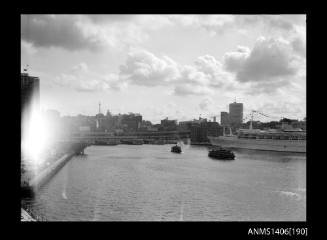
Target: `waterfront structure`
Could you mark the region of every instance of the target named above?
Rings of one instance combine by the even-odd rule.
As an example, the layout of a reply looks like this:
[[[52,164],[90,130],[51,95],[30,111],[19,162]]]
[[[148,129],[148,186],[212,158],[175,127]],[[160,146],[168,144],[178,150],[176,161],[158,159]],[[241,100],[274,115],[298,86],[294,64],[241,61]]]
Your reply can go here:
[[[190,136],[191,138],[191,142],[192,144],[203,143],[209,143],[209,136],[217,137],[221,135],[222,135],[222,127],[216,122],[203,122],[199,124],[195,124],[191,126]]]
[[[125,125],[125,130],[128,131],[136,131],[141,127],[142,121],[142,115],[133,113],[128,113],[130,114],[124,114],[121,121],[121,124]]]
[[[222,126],[229,126],[229,113],[227,112],[221,112],[221,121],[220,121]]]
[[[243,103],[239,103],[235,102],[230,104],[229,105],[229,121],[231,126],[237,128],[241,126],[243,122]]]
[[[193,121],[180,121],[178,125],[178,130],[188,130],[190,131],[193,124],[194,124]]]
[[[161,120],[161,126],[162,130],[167,131],[173,131],[177,129],[177,120],[168,120],[168,116],[166,119]]]

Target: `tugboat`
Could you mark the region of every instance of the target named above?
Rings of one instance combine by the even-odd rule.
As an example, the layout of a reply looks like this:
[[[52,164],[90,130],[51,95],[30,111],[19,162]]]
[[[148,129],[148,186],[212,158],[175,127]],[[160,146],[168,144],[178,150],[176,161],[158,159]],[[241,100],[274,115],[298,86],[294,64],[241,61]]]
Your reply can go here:
[[[224,160],[234,160],[235,158],[235,156],[233,152],[229,150],[225,149],[221,147],[219,148],[211,149],[208,154],[209,157]]]
[[[177,153],[181,153],[182,152],[181,147],[176,144],[176,145],[171,148],[171,152]]]

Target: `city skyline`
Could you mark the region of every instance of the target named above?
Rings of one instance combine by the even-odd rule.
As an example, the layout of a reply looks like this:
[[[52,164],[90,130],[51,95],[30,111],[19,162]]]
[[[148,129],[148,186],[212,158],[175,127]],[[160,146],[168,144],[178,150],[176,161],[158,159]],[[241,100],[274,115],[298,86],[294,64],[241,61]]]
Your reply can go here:
[[[156,123],[167,117],[181,121],[189,120],[200,117],[211,118],[215,116],[220,120],[220,112],[228,110],[228,104],[235,100],[244,104],[244,116],[253,108],[272,116],[302,119],[306,116],[306,32],[305,15],[115,15],[21,15],[21,64],[23,69],[28,63],[30,75],[40,77],[40,104],[42,109],[56,109],[63,115],[95,115],[98,111],[98,103],[101,102],[101,108],[104,115],[108,109],[114,114],[131,112],[143,114],[144,119]]]

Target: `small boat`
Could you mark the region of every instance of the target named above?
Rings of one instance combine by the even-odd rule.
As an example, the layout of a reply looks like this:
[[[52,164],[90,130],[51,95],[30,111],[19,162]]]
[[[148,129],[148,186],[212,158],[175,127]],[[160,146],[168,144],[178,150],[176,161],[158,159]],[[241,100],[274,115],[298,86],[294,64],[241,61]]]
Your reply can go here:
[[[234,160],[235,158],[235,156],[233,152],[231,151],[220,147],[220,148],[211,149],[208,154],[209,157],[224,160]]]
[[[181,153],[182,151],[180,146],[176,145],[171,148],[171,152],[177,153]]]

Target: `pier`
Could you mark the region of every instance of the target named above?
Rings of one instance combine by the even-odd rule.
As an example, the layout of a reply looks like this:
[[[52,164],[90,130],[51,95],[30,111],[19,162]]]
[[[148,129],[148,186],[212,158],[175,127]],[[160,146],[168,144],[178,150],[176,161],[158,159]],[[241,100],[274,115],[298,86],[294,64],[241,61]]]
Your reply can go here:
[[[128,144],[134,142],[142,142],[145,144],[157,144],[157,142],[162,142],[165,144],[174,144],[179,141],[189,139],[190,137],[190,131],[160,131],[158,132],[131,132],[123,134],[117,135],[113,135],[109,133],[101,132],[95,132],[81,133],[77,132],[72,135],[72,139],[76,141],[83,141],[88,143],[93,144],[97,141],[112,143]]]

